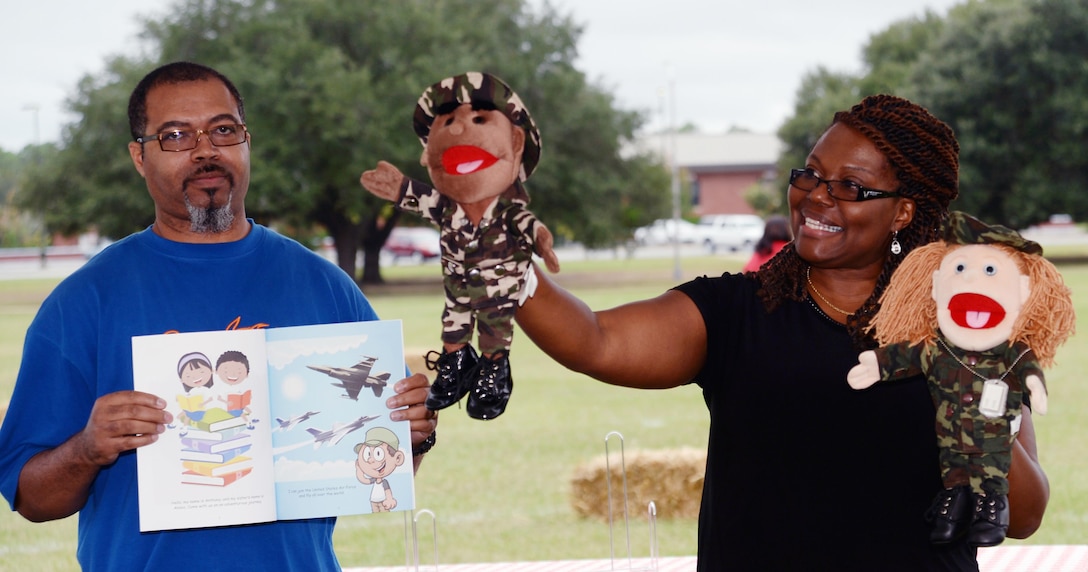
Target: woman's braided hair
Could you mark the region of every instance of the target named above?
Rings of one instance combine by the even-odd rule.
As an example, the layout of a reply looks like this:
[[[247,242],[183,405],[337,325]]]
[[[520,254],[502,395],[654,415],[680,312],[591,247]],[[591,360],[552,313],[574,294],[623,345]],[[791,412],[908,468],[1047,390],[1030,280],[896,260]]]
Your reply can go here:
[[[847,321],[847,329],[859,348],[873,347],[876,341],[864,331],[879,307],[878,302],[894,271],[905,255],[915,248],[937,239],[950,203],[958,195],[958,159],[959,145],[951,128],[922,107],[905,99],[890,95],[868,96],[849,110],[836,113],[832,122],[845,124],[866,136],[888,159],[900,183],[899,194],[914,201],[916,205],[913,221],[896,235],[903,249],[900,255],[889,255],[872,294]],[[804,301],[805,297],[805,279],[808,263],[802,260],[791,245],[764,266],[755,277],[761,281],[760,296],[769,312],[784,300]]]

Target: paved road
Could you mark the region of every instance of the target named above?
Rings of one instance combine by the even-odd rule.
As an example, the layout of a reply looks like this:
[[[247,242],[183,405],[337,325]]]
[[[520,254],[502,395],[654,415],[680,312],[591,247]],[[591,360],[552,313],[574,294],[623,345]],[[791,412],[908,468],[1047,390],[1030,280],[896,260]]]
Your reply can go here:
[[[604,260],[628,257],[643,258],[671,258],[678,255],[682,258],[707,254],[707,250],[700,245],[681,245],[678,249],[670,245],[660,246],[642,246],[629,251],[625,248],[589,250],[577,245],[557,248],[561,260]],[[0,280],[35,278],[53,278],[66,276],[83,264],[83,257],[67,255],[55,258],[50,257],[43,266],[39,258],[18,257],[14,259],[0,255]],[[1043,246],[1065,244],[1088,243],[1088,234],[1075,227],[1052,229],[1029,229],[1023,232],[1025,237],[1040,242]],[[746,257],[749,253],[745,251],[732,254]]]
[[[86,260],[82,257],[64,256],[55,258],[51,257],[47,259],[44,266],[39,258],[30,258],[22,257],[16,258],[0,256],[0,280],[43,278],[63,278],[80,267]],[[557,249],[561,260],[605,260],[630,256],[638,258],[662,258],[673,257],[677,251],[671,246],[636,247],[629,255],[626,249],[587,250],[580,246],[568,246]],[[692,245],[682,245],[678,252],[681,257],[705,255],[707,251],[700,247]]]
[[[59,278],[64,277],[80,267],[86,261],[81,258],[64,258],[60,259],[48,259],[43,267],[40,259],[30,260],[0,260],[0,280],[43,278]]]

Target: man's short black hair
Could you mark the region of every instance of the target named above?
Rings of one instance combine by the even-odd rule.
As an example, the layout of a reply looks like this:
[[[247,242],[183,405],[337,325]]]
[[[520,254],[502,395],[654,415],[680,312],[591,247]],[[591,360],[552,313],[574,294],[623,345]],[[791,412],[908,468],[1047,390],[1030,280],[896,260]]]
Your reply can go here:
[[[226,76],[207,66],[187,61],[167,63],[157,68],[146,75],[137,85],[131,94],[128,106],[128,115],[131,133],[133,140],[147,134],[147,96],[151,89],[159,85],[176,84],[198,81],[217,80],[223,83],[235,100],[241,122],[245,124],[245,116],[243,100],[235,85]]]

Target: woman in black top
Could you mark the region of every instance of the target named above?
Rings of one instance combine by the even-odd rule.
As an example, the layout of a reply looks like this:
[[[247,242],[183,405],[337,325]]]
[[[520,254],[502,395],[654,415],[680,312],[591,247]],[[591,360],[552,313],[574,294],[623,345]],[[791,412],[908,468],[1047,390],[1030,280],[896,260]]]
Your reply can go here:
[[[845,379],[860,350],[875,346],[864,329],[878,308],[879,297],[902,258],[915,247],[933,241],[958,191],[958,145],[950,128],[915,103],[881,94],[838,114],[811,151],[804,165],[790,173],[789,203],[793,242],[755,273],[697,279],[654,298],[596,313],[541,274],[537,292],[518,310],[518,322],[533,341],[563,365],[612,384],[642,388],[670,388],[694,381],[701,387],[711,416],[707,470],[700,517],[699,570],[976,570],[975,549],[961,542],[931,545],[924,515],[940,484],[933,424],[934,408],[921,378],[880,387],[881,391],[855,392]],[[1050,489],[1039,464],[1030,412],[1025,412],[1010,474],[1011,537],[1022,538],[1033,533],[1041,521]]]

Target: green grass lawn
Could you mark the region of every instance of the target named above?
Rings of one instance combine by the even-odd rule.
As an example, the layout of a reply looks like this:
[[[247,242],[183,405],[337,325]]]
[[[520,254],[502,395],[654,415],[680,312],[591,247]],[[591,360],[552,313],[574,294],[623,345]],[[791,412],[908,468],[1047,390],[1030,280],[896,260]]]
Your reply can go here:
[[[516,332],[512,354],[515,390],[507,412],[495,421],[483,422],[470,419],[457,406],[441,413],[438,444],[422,465],[416,484],[417,506],[434,512],[441,562],[607,558],[610,553],[607,524],[577,517],[568,503],[569,483],[574,467],[604,453],[604,437],[611,431],[621,432],[626,451],[689,447],[704,448],[709,422],[698,388],[687,387],[657,392],[611,387],[567,371],[542,354],[521,332]],[[1075,381],[1088,367],[1088,337],[1074,337],[1059,353],[1057,365],[1048,372],[1051,414],[1035,418],[1041,458],[1050,478],[1052,495],[1043,528],[1029,540],[1007,543],[1082,544],[1088,536],[1088,459],[1081,453],[1083,436],[1088,434],[1088,387]],[[563,261],[564,270],[557,278],[596,309],[657,295],[675,283],[672,260]],[[410,282],[408,288],[391,285],[366,292],[383,317],[403,319],[407,351],[419,354],[437,347],[442,299],[435,266],[387,268],[385,278],[394,283]],[[0,569],[74,570],[75,519],[32,525],[14,513],[0,512]],[[404,564],[404,513],[340,518],[334,541],[343,566]],[[18,366],[23,334],[38,304],[56,281],[0,281],[0,407],[7,404]],[[656,529],[661,555],[695,554],[696,522],[660,515]],[[739,268],[743,260],[725,257],[701,257],[682,260],[682,279]],[[1080,323],[1088,317],[1088,266],[1062,266],[1063,274],[1074,293]],[[644,517],[631,520],[630,538],[634,557],[649,555],[649,529]],[[418,521],[421,539],[431,542],[431,518],[425,515]],[[421,547],[421,562],[430,563],[430,544]],[[615,536],[620,544],[626,536],[620,527]],[[615,554],[627,554],[621,543]],[[644,512],[644,507],[631,507],[632,512]]]

